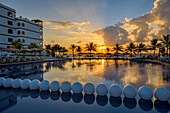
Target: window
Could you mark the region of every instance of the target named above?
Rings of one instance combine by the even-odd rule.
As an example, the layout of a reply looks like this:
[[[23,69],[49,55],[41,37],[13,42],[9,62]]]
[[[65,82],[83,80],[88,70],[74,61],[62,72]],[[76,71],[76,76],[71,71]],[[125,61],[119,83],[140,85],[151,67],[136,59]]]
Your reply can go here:
[[[44,36],[40,35],[40,39],[44,38],[42,37]]]
[[[12,42],[13,40],[13,38],[8,38],[8,42]]]
[[[26,40],[22,39],[22,42],[25,43],[25,41]]]
[[[40,42],[40,45],[43,45],[43,42]]]
[[[20,23],[18,21],[17,26],[20,26]]]
[[[9,25],[13,26],[13,22],[12,21],[8,21],[8,25]]]
[[[20,31],[18,31],[17,34],[20,34]]]
[[[8,29],[8,33],[11,34],[13,34],[13,30],[12,29]]]
[[[25,33],[26,32],[22,31],[22,34],[25,35]]]
[[[22,40],[18,39],[19,42],[22,42],[20,41]]]
[[[10,17],[13,17],[13,14],[10,12],[9,12],[6,14]]]
[[[22,26],[25,27],[25,25],[26,24],[22,23]]]
[[[43,32],[43,30],[44,29],[40,28],[40,32]]]

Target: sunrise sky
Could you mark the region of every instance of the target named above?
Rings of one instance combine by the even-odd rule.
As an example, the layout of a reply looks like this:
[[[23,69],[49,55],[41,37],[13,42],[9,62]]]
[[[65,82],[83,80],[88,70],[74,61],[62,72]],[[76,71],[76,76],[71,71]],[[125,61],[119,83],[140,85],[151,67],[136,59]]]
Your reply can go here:
[[[44,21],[44,44],[53,44],[57,43],[68,48],[69,44],[83,45],[89,42],[93,42],[102,45],[112,46],[116,43],[125,44],[131,42],[140,42],[149,43],[150,39],[155,38],[161,38],[163,34],[167,34],[170,33],[170,0],[0,0],[0,3],[16,9],[17,16],[23,15],[22,16],[30,19],[34,19],[38,18]]]

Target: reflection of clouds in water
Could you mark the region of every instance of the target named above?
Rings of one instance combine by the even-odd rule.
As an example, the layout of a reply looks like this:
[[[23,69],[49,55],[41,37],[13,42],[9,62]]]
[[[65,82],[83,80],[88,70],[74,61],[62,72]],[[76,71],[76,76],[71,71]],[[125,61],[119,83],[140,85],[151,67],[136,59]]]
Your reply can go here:
[[[81,82],[83,85],[88,82],[95,83],[93,84],[98,85],[100,83],[105,83],[108,87],[112,84],[118,84],[122,87],[127,84],[133,85],[134,87],[138,88],[143,85],[146,85],[154,89],[157,87],[161,86],[165,87],[169,89],[170,87],[170,70],[160,65],[158,65],[147,63],[138,63],[120,60],[75,60],[71,62],[69,61],[62,61],[52,62],[40,63],[29,65],[24,65],[12,67],[3,68],[0,72],[0,75],[6,76],[10,75],[13,78],[19,78],[17,77],[24,79],[28,78],[32,80],[33,79],[39,79],[41,82],[44,78],[45,79],[49,80],[51,83],[54,79],[55,80],[59,81],[61,83],[64,81],[68,81],[72,83],[79,82]]]
[[[74,63],[75,66],[73,70],[72,67],[72,63],[74,62],[69,62],[65,63],[64,68],[65,66],[66,70],[51,70],[55,72],[49,72],[47,73],[51,73],[51,77],[47,76],[45,78],[51,81],[53,80],[57,80],[60,82],[66,81],[66,80],[71,82],[72,83],[77,82],[77,81],[82,83],[83,84],[90,82],[94,83],[96,85],[100,83],[104,83],[108,85],[108,86],[114,83],[118,84],[122,87],[127,84],[133,85],[134,87],[138,88],[143,85],[147,85],[153,89],[160,86],[168,87],[169,86],[168,79],[170,71],[162,66],[160,65],[142,63],[138,63],[132,62],[134,63],[129,63],[129,61],[125,61],[119,60],[118,61],[112,60],[84,60],[78,61],[80,60],[75,60]]]

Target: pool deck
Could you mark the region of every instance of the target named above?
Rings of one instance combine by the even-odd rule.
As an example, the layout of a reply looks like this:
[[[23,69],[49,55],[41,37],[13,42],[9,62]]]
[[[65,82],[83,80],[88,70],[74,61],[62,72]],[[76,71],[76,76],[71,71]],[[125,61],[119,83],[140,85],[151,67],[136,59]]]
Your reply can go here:
[[[10,63],[4,64],[0,64],[0,69],[2,67],[15,66],[20,65],[33,64],[39,63],[50,62],[61,61],[72,60],[70,59],[47,59],[43,60],[32,61],[20,62]]]

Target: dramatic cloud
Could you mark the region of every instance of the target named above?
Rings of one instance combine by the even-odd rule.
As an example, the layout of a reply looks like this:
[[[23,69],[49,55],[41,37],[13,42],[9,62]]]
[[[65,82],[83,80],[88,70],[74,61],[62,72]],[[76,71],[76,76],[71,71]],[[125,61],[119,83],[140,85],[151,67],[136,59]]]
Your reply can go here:
[[[131,27],[132,30],[128,32],[130,33],[129,37],[134,37],[135,41],[140,42],[148,41],[148,39],[153,38],[161,38],[163,34],[169,34],[170,32],[170,13],[170,0],[156,0],[154,3],[154,8],[149,12],[148,13],[137,18],[129,19],[124,19],[126,20],[125,25],[125,29],[127,29],[126,27]]]
[[[130,42],[134,41],[135,42],[148,42],[150,39],[155,38],[162,38],[162,35],[165,34],[170,34],[170,0],[157,0],[154,2],[154,6],[152,10],[146,14],[136,18],[129,19],[125,18],[125,22],[116,24],[115,26],[110,26],[105,28],[99,29],[93,32],[93,33],[98,35],[102,37],[103,38],[106,45],[112,45],[116,43],[124,44]]]
[[[121,25],[114,25],[116,26],[111,26],[97,30],[93,32],[93,33],[98,35],[102,37],[104,39],[104,43],[107,45],[113,46],[115,43],[123,44],[128,42],[130,40],[126,37],[128,37],[128,32],[124,29],[119,26]]]

